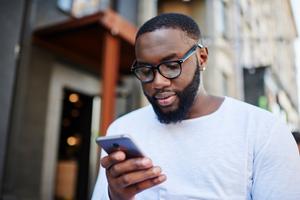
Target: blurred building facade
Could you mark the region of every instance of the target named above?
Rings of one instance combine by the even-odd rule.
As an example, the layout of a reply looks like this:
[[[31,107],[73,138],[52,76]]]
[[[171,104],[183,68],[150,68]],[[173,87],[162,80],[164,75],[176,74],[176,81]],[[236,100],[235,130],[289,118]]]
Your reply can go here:
[[[241,18],[240,31],[242,35],[241,56],[241,64],[244,68],[244,88],[245,100],[255,104],[266,108],[285,119],[286,119],[291,129],[299,127],[298,97],[297,76],[293,43],[297,36],[297,32],[290,0],[261,1],[253,1],[240,1],[240,8]],[[257,89],[261,92],[256,95],[252,93]],[[255,87],[250,86],[256,82]],[[254,82],[246,82],[248,79]]]
[[[299,127],[298,98],[293,48],[292,44],[297,34],[289,0],[138,0],[51,0],[35,1],[8,0],[1,2],[2,13],[0,19],[5,28],[0,39],[1,43],[6,44],[7,51],[0,50],[0,59],[6,62],[1,66],[1,80],[0,102],[5,106],[0,116],[1,125],[0,190],[0,199],[46,199],[82,199],[82,195],[90,196],[96,175],[97,151],[94,140],[99,131],[101,91],[103,81],[97,72],[42,47],[32,44],[32,35],[36,29],[58,24],[67,20],[94,14],[100,10],[113,9],[125,19],[138,26],[155,15],[166,12],[180,12],[192,16],[200,26],[203,38],[203,44],[209,48],[209,60],[208,67],[204,74],[204,84],[209,93],[230,96],[240,99],[269,110],[288,121],[291,129]],[[134,76],[120,74],[118,78],[115,118],[147,103]],[[75,147],[83,141],[82,136],[76,128],[76,124],[86,124],[83,138],[89,138],[85,150],[89,158],[88,160],[73,159],[78,153]],[[82,162],[88,162],[88,175],[78,171]],[[77,119],[71,129],[67,129],[72,123],[71,117]],[[89,176],[79,183],[78,177]],[[78,188],[84,188],[79,195]],[[13,21],[8,23],[7,16]],[[87,107],[81,107],[83,101]],[[89,120],[77,121],[84,118]],[[112,29],[111,34],[116,32]]]
[[[68,1],[46,0],[40,1],[30,0],[26,1],[18,0],[11,1],[1,1],[0,5],[3,28],[1,40],[5,47],[0,53],[2,65],[0,100],[5,109],[1,114],[0,153],[0,199],[7,200],[17,200],[26,199],[30,200],[75,199],[89,199],[97,176],[97,164],[98,154],[95,139],[99,134],[99,128],[102,117],[101,112],[105,109],[100,106],[103,101],[103,91],[104,79],[111,77],[103,77],[104,56],[109,54],[109,61],[120,60],[119,75],[114,74],[117,87],[114,98],[109,101],[115,102],[116,111],[111,115],[119,116],[139,106],[139,93],[137,81],[133,76],[126,74],[131,63],[126,65],[122,64],[122,56],[130,58],[134,54],[133,46],[121,38],[119,43],[108,43],[122,35],[126,38],[131,38],[135,35],[127,35],[130,29],[120,30],[117,24],[126,21],[136,24],[137,0],[122,1],[118,3],[107,1],[88,3],[81,1],[73,7],[72,1]],[[52,46],[57,43],[64,45],[70,45],[67,50],[61,46]],[[121,46],[126,52],[114,54]],[[88,34],[83,38],[78,38],[77,34]],[[90,9],[88,5],[97,6],[96,10]],[[39,43],[35,43],[36,33],[39,38]],[[82,45],[76,50],[75,46],[78,42]],[[107,49],[103,51],[105,45],[114,48]],[[123,13],[122,17],[115,12]],[[89,62],[96,59],[94,64]],[[83,54],[89,57],[84,58]]]
[[[232,96],[271,111],[288,122],[291,129],[299,128],[298,97],[297,76],[295,62],[295,57],[293,43],[297,35],[294,18],[292,11],[290,0],[261,1],[257,0],[218,0],[186,1],[158,0],[158,12],[179,12],[187,14],[196,19],[201,29],[203,37],[203,42],[209,49],[210,54],[209,59],[209,67],[204,73],[205,85],[208,91],[213,94]]]

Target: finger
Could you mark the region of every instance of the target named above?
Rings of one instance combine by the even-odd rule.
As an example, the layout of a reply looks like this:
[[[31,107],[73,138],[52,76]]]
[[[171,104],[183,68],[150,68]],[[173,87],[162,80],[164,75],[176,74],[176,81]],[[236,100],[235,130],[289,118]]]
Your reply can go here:
[[[119,177],[116,181],[118,187],[124,188],[144,181],[150,179],[152,179],[159,176],[161,173],[161,168],[159,167],[152,167],[152,168],[145,170],[136,171],[131,173],[129,173]]]
[[[128,186],[128,190],[133,194],[136,194],[144,190],[152,187],[162,183],[167,179],[166,175],[162,174],[157,177],[150,179],[144,181],[133,185],[129,187]]]
[[[113,177],[117,177],[122,175],[123,174],[138,170],[147,169],[153,166],[152,163],[152,161],[148,158],[137,158],[133,159],[129,159],[123,162],[112,166],[109,170],[110,175]]]
[[[124,152],[120,151],[117,151],[112,153],[107,156],[103,157],[100,162],[102,167],[106,169],[108,169],[113,165],[119,162],[121,162],[125,160],[126,158],[126,156]]]

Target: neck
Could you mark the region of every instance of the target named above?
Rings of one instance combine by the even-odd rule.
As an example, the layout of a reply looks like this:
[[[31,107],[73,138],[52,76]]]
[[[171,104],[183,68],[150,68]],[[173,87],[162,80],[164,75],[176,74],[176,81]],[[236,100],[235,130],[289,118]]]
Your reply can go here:
[[[219,97],[207,94],[207,93],[202,85],[201,85],[199,89],[193,105],[191,108],[187,118],[190,119],[199,117],[203,116],[208,115],[216,111],[221,105],[224,100],[224,97]]]

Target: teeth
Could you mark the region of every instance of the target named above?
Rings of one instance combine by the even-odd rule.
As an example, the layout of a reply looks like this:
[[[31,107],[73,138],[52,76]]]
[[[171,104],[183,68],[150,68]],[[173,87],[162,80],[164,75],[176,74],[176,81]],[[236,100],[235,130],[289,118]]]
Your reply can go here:
[[[175,95],[171,95],[173,96],[168,96],[165,98],[161,98],[157,99],[157,103],[161,106],[165,107],[166,106],[170,106],[175,100],[176,99]]]
[[[170,96],[165,96],[167,97],[155,97],[158,99],[166,99]]]
[[[176,93],[172,92],[162,92],[164,93],[159,93],[156,95],[155,96],[156,99],[165,99],[169,97],[174,95]]]

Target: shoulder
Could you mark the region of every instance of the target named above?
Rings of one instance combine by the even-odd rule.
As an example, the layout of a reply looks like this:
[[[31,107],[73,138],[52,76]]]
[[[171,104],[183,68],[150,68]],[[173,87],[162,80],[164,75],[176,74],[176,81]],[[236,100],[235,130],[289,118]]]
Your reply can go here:
[[[234,117],[234,121],[239,122],[238,124],[246,128],[249,136],[253,136],[254,150],[257,152],[264,148],[266,145],[275,144],[276,139],[278,143],[288,140],[290,142],[292,135],[288,126],[286,122],[281,118],[270,112],[266,110],[232,98],[228,97],[227,99],[226,97],[228,110]]]
[[[288,130],[286,123],[283,119],[273,113],[269,111],[247,103],[228,97],[226,97],[225,106],[225,113],[229,120],[231,120],[234,122],[239,122],[237,125],[241,126],[247,129],[253,135],[257,135],[260,137],[269,137],[272,132],[279,129],[283,129]]]
[[[251,116],[268,119],[271,120],[277,120],[277,118],[274,114],[269,111],[256,106],[250,104],[230,97],[226,97],[226,101],[225,102],[227,109],[228,109],[233,112],[239,113],[243,113],[248,116]]]
[[[112,125],[115,124],[127,122],[132,122],[132,120],[140,120],[145,119],[152,116],[153,114],[153,110],[151,106],[149,105],[138,109],[125,114],[120,117],[114,121]]]
[[[149,106],[146,106],[130,112],[120,117],[113,122],[111,124],[108,129],[107,135],[108,134],[114,134],[111,132],[113,132],[117,134],[123,134],[119,131],[124,130],[129,130],[137,126],[138,125],[146,123],[154,119],[155,119],[155,114],[150,104]]]

